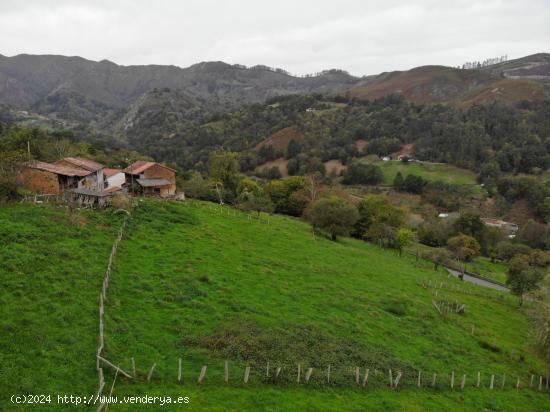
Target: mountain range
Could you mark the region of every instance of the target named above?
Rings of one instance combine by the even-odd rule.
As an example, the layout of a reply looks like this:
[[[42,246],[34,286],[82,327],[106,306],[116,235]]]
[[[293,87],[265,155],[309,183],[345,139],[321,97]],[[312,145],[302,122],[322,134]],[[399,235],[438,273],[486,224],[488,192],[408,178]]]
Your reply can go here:
[[[541,100],[550,98],[550,54],[541,53],[476,69],[463,69],[441,66],[424,66],[405,71],[388,72],[370,76],[355,77],[342,70],[328,70],[313,76],[295,77],[282,70],[263,66],[247,67],[219,62],[203,62],[184,68],[160,65],[122,66],[106,60],[97,62],[78,57],[50,55],[19,55],[12,57],[0,56],[0,103],[20,120],[45,123],[86,132],[108,134],[124,142],[141,123],[151,127],[158,123],[167,135],[176,133],[182,124],[205,121],[212,113],[228,112],[246,104],[261,103],[272,97],[289,94],[338,94],[352,98],[372,100],[395,92],[412,101],[423,103],[448,102],[464,106],[496,100],[511,103],[523,100]]]

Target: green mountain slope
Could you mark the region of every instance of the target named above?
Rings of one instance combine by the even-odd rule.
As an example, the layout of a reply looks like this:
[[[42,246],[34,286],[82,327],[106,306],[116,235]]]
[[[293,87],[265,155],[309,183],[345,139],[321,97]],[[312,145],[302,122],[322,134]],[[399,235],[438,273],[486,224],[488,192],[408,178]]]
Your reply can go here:
[[[530,347],[530,323],[518,310],[515,298],[462,283],[424,264],[349,238],[336,243],[312,235],[307,224],[281,215],[255,219],[235,210],[199,202],[176,203],[144,200],[134,212],[117,253],[105,308],[105,357],[129,371],[131,356],[136,360],[138,378],[133,382],[118,375],[113,394],[120,397],[124,395],[190,396],[192,410],[363,410],[370,407],[376,410],[546,410],[549,395],[528,388],[514,389],[517,377],[526,385],[531,373],[542,374],[543,366]],[[97,298],[111,244],[122,218],[107,212],[68,214],[65,210],[45,205],[18,205],[0,209],[2,331],[1,399],[13,393],[69,393],[90,395],[96,390],[95,353],[97,342]],[[465,313],[440,315],[432,304],[434,300],[465,304]],[[353,372],[356,365],[371,372],[367,388],[355,386]],[[389,368],[403,373],[399,392],[387,389]],[[282,367],[278,383],[264,383],[267,360],[273,370]],[[451,371],[456,373],[456,387],[463,374],[467,374],[465,391],[449,388]],[[182,357],[184,385],[176,385],[177,361]],[[445,282],[443,289],[423,288],[421,281]],[[230,382],[223,384],[223,361],[230,361]],[[202,364],[209,367],[202,387],[196,382]],[[110,405],[108,410],[135,410],[136,405]],[[245,366],[251,366],[250,382],[245,386],[242,381]],[[295,384],[297,363],[302,365],[301,384]],[[307,385],[302,381],[308,367],[315,368]],[[495,374],[497,390],[488,389],[490,374]],[[429,388],[433,372],[438,374],[437,388]],[[325,384],[325,371],[331,365],[331,385]],[[480,371],[483,389],[475,387],[475,375]],[[422,389],[416,388],[417,371],[422,371]],[[156,364],[151,382],[146,381],[146,373]],[[115,373],[106,373],[109,391]],[[504,390],[500,387],[504,373],[508,377]],[[155,410],[159,405],[150,405],[139,410]]]

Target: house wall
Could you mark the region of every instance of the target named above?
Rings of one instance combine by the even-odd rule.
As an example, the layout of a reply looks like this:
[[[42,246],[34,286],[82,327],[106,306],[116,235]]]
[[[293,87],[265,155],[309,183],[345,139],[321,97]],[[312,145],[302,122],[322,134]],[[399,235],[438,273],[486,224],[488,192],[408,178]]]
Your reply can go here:
[[[93,172],[88,175],[80,182],[78,187],[81,188],[83,187],[91,190],[95,190],[102,191],[104,188],[104,184],[103,169]],[[56,164],[73,168],[80,168],[72,163],[66,161],[63,159],[55,163]]]
[[[167,196],[175,194],[176,190],[176,173],[173,171],[159,165],[155,164],[149,168],[144,171],[143,177],[147,179],[165,179],[171,182],[171,184],[166,186],[161,187],[161,196]]]
[[[59,182],[58,175],[50,172],[26,167],[22,169],[19,175],[19,183],[24,187],[29,190],[43,194],[58,194],[61,192]]]
[[[103,170],[99,170],[99,171],[91,173],[91,174],[86,176],[83,180],[79,182],[79,188],[83,187],[92,190],[101,191],[104,189],[103,174]]]
[[[159,189],[154,187],[149,187],[143,188],[143,191],[144,195],[153,195],[157,196],[159,195],[162,197],[166,197],[175,194],[175,185],[168,185],[164,186],[160,186],[160,193],[155,191],[155,189]]]
[[[113,175],[105,180],[107,184],[105,188],[116,187],[122,187],[122,186],[125,182],[125,174],[121,172]]]

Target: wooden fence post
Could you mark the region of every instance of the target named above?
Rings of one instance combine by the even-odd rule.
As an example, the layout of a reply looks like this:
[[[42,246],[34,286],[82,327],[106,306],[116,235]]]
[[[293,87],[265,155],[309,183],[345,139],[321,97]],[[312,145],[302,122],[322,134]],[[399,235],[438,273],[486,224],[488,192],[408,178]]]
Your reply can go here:
[[[360,384],[359,383],[360,370],[359,367],[356,367],[355,370],[355,380],[356,384]]]
[[[307,371],[305,376],[305,380],[307,384],[308,383],[312,374],[313,368],[310,367]]]
[[[454,387],[454,379],[455,375],[453,370],[452,372],[451,375],[451,389],[455,388]]]
[[[206,373],[207,367],[205,364],[201,369],[201,370],[200,374],[198,378],[198,382],[199,384],[203,382],[204,378]]]
[[[393,388],[393,378],[392,371],[393,370],[389,369],[389,376],[390,388]]]
[[[466,379],[466,374],[464,374],[461,381],[460,389],[463,390],[465,385]]]
[[[366,386],[368,384],[369,370],[370,369],[366,369],[366,370],[363,381],[363,386]]]
[[[228,383],[228,361],[225,361],[224,364],[224,382],[227,383]]]
[[[182,382],[181,381],[182,375],[182,361],[181,356],[178,360],[178,383]]]
[[[490,389],[492,390],[494,386],[494,374],[491,375],[490,385]]]
[[[244,383],[247,384],[249,379],[250,370],[250,366],[246,366],[244,374]]]
[[[276,374],[275,373],[275,378],[276,380],[279,376],[281,371],[281,367],[277,367]]]
[[[421,372],[419,369],[418,374],[417,383],[417,387],[419,387],[420,389],[421,385]]]
[[[480,387],[481,379],[481,375],[479,371],[478,371],[477,375],[477,379],[476,386],[478,388]]]
[[[330,384],[330,379],[331,367],[329,363],[327,370],[327,383]]]
[[[266,370],[266,379],[270,378],[269,377],[269,370],[270,364],[269,366],[269,361],[267,361]]]
[[[397,375],[394,382],[394,388],[396,389],[399,383],[400,379],[402,375],[402,374],[401,370]]]
[[[131,359],[132,369],[133,377],[136,378],[136,373],[135,360],[133,356]]]
[[[539,376],[539,384],[538,389],[539,391],[542,390],[542,376]]]
[[[147,376],[147,381],[150,381],[152,377],[154,369],[155,369],[156,365],[156,363],[154,363],[151,368]]]
[[[434,387],[435,387],[436,383],[437,374],[435,373],[434,373],[432,378],[432,382],[431,386]]]
[[[301,370],[301,366],[302,365],[298,364],[297,369],[297,383],[300,383],[300,376]]]
[[[504,388],[505,386],[506,378],[506,374],[503,374],[501,386],[501,388]]]
[[[531,376],[529,387],[532,387],[534,382],[534,376],[532,373]]]
[[[516,389],[519,389],[520,383],[520,378],[519,377],[517,378]]]

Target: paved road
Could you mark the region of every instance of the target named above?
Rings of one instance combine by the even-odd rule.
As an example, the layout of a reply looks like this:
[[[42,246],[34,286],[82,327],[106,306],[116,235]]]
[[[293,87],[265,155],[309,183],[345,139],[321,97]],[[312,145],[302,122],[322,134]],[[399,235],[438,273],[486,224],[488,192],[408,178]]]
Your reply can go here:
[[[485,287],[497,290],[506,292],[510,292],[509,289],[501,285],[482,279],[465,274],[463,280],[469,282]],[[447,268],[448,272],[455,277],[459,278],[461,274],[460,272],[452,269]]]

